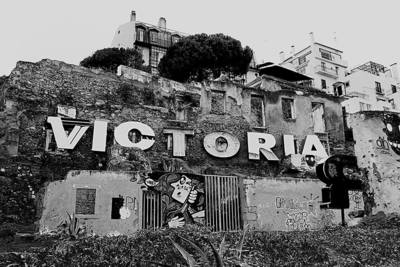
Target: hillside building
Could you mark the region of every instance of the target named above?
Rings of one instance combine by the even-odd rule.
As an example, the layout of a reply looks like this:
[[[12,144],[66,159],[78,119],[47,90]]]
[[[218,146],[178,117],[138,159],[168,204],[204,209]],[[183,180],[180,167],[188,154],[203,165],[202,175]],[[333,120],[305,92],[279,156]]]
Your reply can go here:
[[[310,34],[310,42],[308,46],[300,50],[296,51],[295,46],[291,46],[290,56],[286,57],[284,51],[280,52],[280,65],[289,68],[313,78],[312,87],[320,89],[330,94],[334,94],[339,91],[344,91],[341,82],[343,81],[348,64],[343,58],[343,52],[337,48],[320,43],[315,41],[313,31]]]
[[[145,65],[151,66],[152,73],[156,74],[158,64],[163,56],[165,55],[167,49],[174,43],[180,41],[178,40],[187,34],[166,28],[166,20],[164,17],[160,17],[157,25],[154,25],[136,20],[136,12],[132,10],[130,17],[130,21],[118,27],[113,38],[111,46],[121,48],[138,48],[142,53],[143,60]]]

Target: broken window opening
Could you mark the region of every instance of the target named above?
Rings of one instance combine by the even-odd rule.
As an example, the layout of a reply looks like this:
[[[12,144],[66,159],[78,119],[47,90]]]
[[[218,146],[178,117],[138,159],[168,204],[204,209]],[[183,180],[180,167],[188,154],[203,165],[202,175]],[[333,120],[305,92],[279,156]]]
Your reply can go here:
[[[121,219],[120,209],[124,206],[124,198],[122,197],[118,197],[116,198],[112,198],[111,218],[112,219]]]
[[[211,113],[216,114],[224,114],[225,112],[225,92],[221,91],[211,91]]]
[[[314,133],[325,133],[326,129],[325,125],[324,110],[324,104],[322,103],[314,103],[313,101],[312,106],[312,117],[313,121]]]
[[[294,101],[293,99],[283,98],[282,99],[282,110],[284,119],[295,119]]]
[[[263,96],[256,95],[252,95],[251,98],[251,111],[250,118],[252,122],[255,125],[260,127],[264,127],[265,125],[265,109],[264,105]]]
[[[90,215],[94,215],[95,213],[95,205],[96,193],[96,189],[80,188],[76,188],[76,193],[75,214]]]

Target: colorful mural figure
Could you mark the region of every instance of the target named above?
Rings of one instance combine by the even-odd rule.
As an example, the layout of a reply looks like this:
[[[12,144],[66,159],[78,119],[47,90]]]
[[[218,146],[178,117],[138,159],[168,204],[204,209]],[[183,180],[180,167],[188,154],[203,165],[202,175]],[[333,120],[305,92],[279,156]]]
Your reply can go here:
[[[400,118],[398,115],[394,114],[385,114],[383,120],[385,127],[383,130],[387,136],[387,139],[389,144],[394,152],[398,155],[400,155]]]
[[[152,190],[160,193],[162,202],[161,207],[161,212],[163,220],[162,224],[171,228],[181,227],[186,224],[192,224],[196,223],[200,224],[204,224],[205,214],[205,191],[204,176],[192,174],[176,173],[153,173],[145,180],[148,190]]]

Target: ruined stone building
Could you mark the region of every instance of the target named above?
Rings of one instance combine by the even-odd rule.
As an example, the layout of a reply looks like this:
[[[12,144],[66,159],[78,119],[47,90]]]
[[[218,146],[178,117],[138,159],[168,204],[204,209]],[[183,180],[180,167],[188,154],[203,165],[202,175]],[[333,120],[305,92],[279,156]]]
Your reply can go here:
[[[229,82],[205,82],[201,84],[183,84],[122,66],[119,71],[120,76],[51,60],[43,60],[37,63],[19,62],[8,78],[2,92],[1,130],[2,136],[0,165],[3,202],[0,219],[26,221],[36,218],[40,223],[41,231],[53,230],[65,217],[67,211],[76,215],[89,231],[101,234],[113,232],[129,233],[141,228],[176,227],[190,222],[206,225],[218,231],[243,229],[247,225],[255,229],[272,230],[293,230],[314,229],[338,222],[340,218],[336,211],[320,209],[322,182],[316,179],[314,169],[316,162],[330,155],[345,152],[344,127],[340,99],[322,91],[270,76],[264,75],[251,87]],[[350,211],[363,208],[362,197],[355,192]]]

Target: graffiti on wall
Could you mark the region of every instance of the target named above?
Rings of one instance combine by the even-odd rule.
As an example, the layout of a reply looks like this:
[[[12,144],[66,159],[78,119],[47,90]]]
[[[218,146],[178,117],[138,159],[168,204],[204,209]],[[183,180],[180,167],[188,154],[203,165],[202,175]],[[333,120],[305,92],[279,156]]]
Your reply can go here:
[[[285,221],[285,225],[288,230],[306,230],[312,228],[312,224],[313,218],[317,217],[317,212],[319,208],[318,203],[319,196],[316,196],[311,193],[309,195],[303,196],[303,199],[301,200],[295,198],[279,196],[275,196],[275,207],[278,213],[283,212],[286,216]]]
[[[383,130],[387,137],[387,141],[391,148],[393,152],[394,152],[398,155],[400,155],[400,117],[396,114],[388,114],[388,113],[384,115],[383,122],[385,124],[385,128]]]
[[[161,194],[161,202],[162,225],[172,228],[180,227],[186,224],[193,224],[195,223],[204,224],[205,214],[205,189],[204,176],[191,174],[173,173],[153,173],[144,181],[148,188],[148,189]]]

